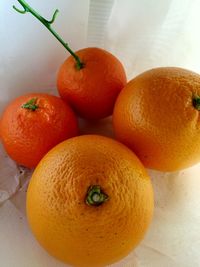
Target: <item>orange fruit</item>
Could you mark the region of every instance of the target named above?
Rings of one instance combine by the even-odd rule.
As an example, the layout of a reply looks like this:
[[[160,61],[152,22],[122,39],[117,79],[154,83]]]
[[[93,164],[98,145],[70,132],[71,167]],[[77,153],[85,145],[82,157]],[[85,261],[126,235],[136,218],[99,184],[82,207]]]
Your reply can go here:
[[[63,100],[58,97],[46,94],[33,93],[35,94],[28,94],[17,98],[7,106],[2,116],[0,123],[0,135],[6,151],[11,158],[20,164],[30,168],[35,167],[46,153],[53,147],[66,139],[77,135],[78,131],[77,120],[72,110]]]
[[[59,71],[57,81],[57,85],[60,96],[72,106],[81,117],[88,119],[100,119],[108,116],[112,114],[115,101],[119,93],[126,84],[126,76],[124,68],[118,59],[110,53],[100,48],[86,48],[76,52],[76,55],[80,58],[83,63],[83,68],[77,69],[76,63],[72,55],[64,62]]]
[[[146,167],[163,171],[174,171],[192,166],[200,161],[200,75],[188,70],[172,67],[163,67],[150,70],[143,73],[130,81],[120,94],[114,109],[113,120],[114,129],[117,139],[124,143],[136,153]]]
[[[69,139],[55,147],[44,157],[35,170],[32,177],[28,188],[27,197],[27,215],[30,226],[35,236],[42,246],[52,255],[60,260],[73,266],[89,267],[102,266],[115,262],[128,254],[140,241],[144,236],[152,217],[153,207],[153,194],[151,182],[143,166],[133,152],[123,145],[116,141],[109,138],[96,135],[86,135]]]

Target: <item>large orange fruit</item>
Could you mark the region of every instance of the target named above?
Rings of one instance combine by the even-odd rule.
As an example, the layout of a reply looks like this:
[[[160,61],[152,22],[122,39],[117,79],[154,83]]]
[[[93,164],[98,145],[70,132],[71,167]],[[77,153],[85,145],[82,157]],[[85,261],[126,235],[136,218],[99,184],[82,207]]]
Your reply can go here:
[[[59,71],[57,81],[58,90],[62,98],[72,106],[80,116],[89,119],[100,119],[108,116],[112,114],[115,101],[119,93],[126,83],[126,77],[124,69],[122,65],[118,59],[110,53],[100,48],[86,48],[76,52],[76,54],[80,59],[83,65],[83,68],[78,69],[73,56],[71,56],[64,62]]]
[[[126,87],[122,91],[117,100],[114,111],[113,120],[114,128],[117,139],[124,143],[136,153],[145,165],[147,167],[163,171],[174,171],[192,166],[200,161],[200,75],[185,69],[170,67],[152,69],[143,73],[128,83]]]
[[[88,267],[103,266],[115,262],[128,254],[139,242],[144,236],[152,217],[153,207],[153,194],[151,182],[143,166],[133,152],[123,145],[109,138],[95,135],[87,135],[69,139],[55,147],[44,157],[35,170],[32,177],[28,188],[27,197],[27,214],[29,223],[35,236],[42,246],[52,255],[61,260],[74,266]]]
[[[20,164],[30,168],[35,167],[44,155],[53,147],[66,139],[77,135],[78,131],[77,120],[72,110],[63,100],[58,97],[46,94],[26,94],[28,95],[21,96],[17,98],[7,106],[2,116],[0,123],[0,135],[5,149],[11,158]]]

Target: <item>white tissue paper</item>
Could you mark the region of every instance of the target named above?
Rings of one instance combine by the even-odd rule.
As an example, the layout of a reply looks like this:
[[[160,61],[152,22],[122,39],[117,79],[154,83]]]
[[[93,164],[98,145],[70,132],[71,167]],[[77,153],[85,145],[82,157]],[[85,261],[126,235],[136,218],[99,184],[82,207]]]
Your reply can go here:
[[[129,79],[149,68],[161,66],[177,66],[187,68],[200,73],[199,57],[200,37],[199,33],[200,18],[199,14],[200,0],[167,0],[163,1],[155,0],[65,0],[50,1],[27,0],[29,4],[39,10],[44,17],[49,18],[57,7],[61,12],[53,26],[74,50],[89,46],[96,46],[104,48],[116,55],[124,64]],[[153,221],[145,238],[135,251],[120,262],[111,266],[115,267],[196,267],[200,266],[200,170],[200,164],[179,172],[165,173],[149,170],[155,191],[155,211]],[[56,74],[59,67],[68,55],[65,50],[38,21],[29,14],[21,15],[12,9],[13,4],[20,7],[16,0],[0,0],[0,36],[1,40],[0,55],[0,113],[10,100],[24,93],[35,91],[40,92],[52,92],[56,95]],[[49,256],[38,244],[32,235],[27,224],[25,211],[26,189],[32,172],[17,165],[6,155],[1,145],[0,150],[0,267],[60,267],[66,265]],[[102,120],[99,124],[81,121],[81,134],[97,133],[113,137],[111,118]]]

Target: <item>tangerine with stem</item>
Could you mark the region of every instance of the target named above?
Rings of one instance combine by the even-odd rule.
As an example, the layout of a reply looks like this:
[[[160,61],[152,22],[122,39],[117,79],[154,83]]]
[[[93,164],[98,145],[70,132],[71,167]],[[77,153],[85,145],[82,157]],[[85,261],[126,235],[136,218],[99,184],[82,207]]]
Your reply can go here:
[[[68,103],[69,103],[80,116],[87,119],[101,119],[112,114],[115,102],[118,95],[127,82],[124,68],[121,62],[112,54],[102,49],[93,47],[82,49],[76,52],[74,52],[69,46],[52,27],[59,10],[55,11],[51,20],[48,20],[43,17],[23,0],[17,0],[22,5],[23,10],[18,9],[14,5],[14,9],[21,14],[30,13],[41,22],[68,51],[71,55],[61,66],[58,73],[57,81],[57,85],[60,96]]]

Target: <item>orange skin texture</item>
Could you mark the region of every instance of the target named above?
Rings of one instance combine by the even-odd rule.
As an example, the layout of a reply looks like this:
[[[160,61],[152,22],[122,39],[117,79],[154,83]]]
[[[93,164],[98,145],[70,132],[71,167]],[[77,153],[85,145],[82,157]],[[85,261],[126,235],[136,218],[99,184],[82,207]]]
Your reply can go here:
[[[127,82],[125,71],[120,61],[110,53],[100,48],[86,48],[76,52],[76,53],[84,64],[83,68],[79,70],[76,67],[75,59],[71,56],[66,60],[60,68],[57,79],[57,85],[60,96],[73,107],[80,116],[87,119],[100,119],[108,116],[112,114],[115,101],[118,95]]]
[[[113,118],[113,122],[116,138],[133,150],[139,157],[146,167],[162,171],[175,171],[192,166],[200,161],[200,120],[199,111],[193,106],[193,97],[200,94],[200,75],[185,69],[170,67],[163,67],[150,70],[143,73],[129,82],[118,97],[114,110]]]
[[[32,177],[28,188],[27,197],[27,214],[29,223],[33,233],[42,246],[52,255],[60,260],[73,266],[86,267],[104,266],[117,261],[128,254],[143,238],[152,218],[153,208],[153,193],[151,181],[143,166],[134,153],[122,144],[112,139],[106,137],[94,135],[85,135],[69,139],[54,148],[44,157],[35,170]],[[101,189],[109,196],[108,200],[99,206],[89,206],[85,201],[88,189],[92,185],[100,185]]]
[[[71,109],[61,98],[46,94],[28,94],[17,98],[7,106],[1,118],[0,127],[0,136],[5,149],[10,157],[18,163],[29,168],[35,167],[46,153],[54,146],[63,141],[78,134],[78,126],[76,117]],[[38,98],[36,104],[40,107],[34,111],[28,109],[22,108],[22,105],[34,98]]]

